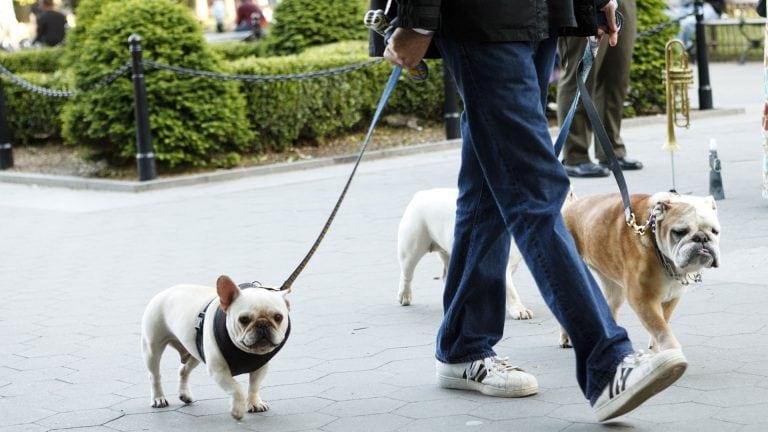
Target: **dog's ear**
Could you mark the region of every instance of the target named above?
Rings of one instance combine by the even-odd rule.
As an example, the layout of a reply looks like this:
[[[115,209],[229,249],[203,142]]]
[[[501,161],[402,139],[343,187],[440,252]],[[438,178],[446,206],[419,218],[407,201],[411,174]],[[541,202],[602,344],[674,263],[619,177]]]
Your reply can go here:
[[[671,205],[671,200],[662,200],[657,202],[655,206],[653,207],[652,212],[655,216],[656,220],[659,221],[663,219],[665,214],[669,209]]]
[[[221,309],[225,312],[240,294],[240,290],[236,284],[232,280],[232,279],[225,275],[220,275],[217,280],[217,293],[219,297]]]
[[[713,196],[711,195],[708,196],[704,198],[705,203],[710,204],[712,208],[712,210],[717,211],[717,208],[715,200]]]
[[[288,289],[281,291],[281,295],[282,295],[288,309],[289,311],[290,309],[290,303],[288,299],[287,300],[287,296],[291,291],[290,287],[289,289]]]

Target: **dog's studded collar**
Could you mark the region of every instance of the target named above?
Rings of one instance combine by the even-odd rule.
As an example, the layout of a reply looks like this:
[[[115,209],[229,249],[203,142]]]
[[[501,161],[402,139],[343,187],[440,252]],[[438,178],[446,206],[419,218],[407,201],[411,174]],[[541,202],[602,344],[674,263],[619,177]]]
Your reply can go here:
[[[264,354],[254,354],[243,351],[236,346],[229,336],[226,326],[226,314],[217,304],[213,319],[213,329],[216,342],[220,350],[230,369],[232,376],[234,376],[255,371],[262,367],[283,348],[290,334],[291,326],[290,317],[288,317],[287,327],[283,341],[271,352]],[[207,310],[213,300],[206,305],[206,306],[198,316],[196,328],[196,347],[204,364],[205,358],[203,342],[203,327]],[[260,287],[251,283],[239,284],[240,289]]]

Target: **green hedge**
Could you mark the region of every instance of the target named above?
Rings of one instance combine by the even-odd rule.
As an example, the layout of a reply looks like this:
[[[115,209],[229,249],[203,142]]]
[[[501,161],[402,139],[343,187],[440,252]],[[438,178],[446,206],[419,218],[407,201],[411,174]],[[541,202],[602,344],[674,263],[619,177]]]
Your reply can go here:
[[[209,46],[213,52],[217,54],[227,61],[233,61],[241,58],[254,56],[257,57],[262,57],[266,56],[265,49],[265,45],[259,41],[243,42],[245,41],[223,41],[210,43]]]
[[[12,144],[31,144],[60,139],[61,125],[59,118],[62,108],[66,102],[66,98],[44,96],[21,87],[9,81],[7,77],[0,75],[0,80],[2,78]],[[60,78],[56,74],[34,73],[22,73],[17,75],[19,78],[44,88],[62,89]]]
[[[665,87],[661,79],[665,64],[665,44],[673,38],[678,31],[678,26],[673,26],[665,29],[656,34],[638,37],[635,46],[630,78],[630,87],[624,114],[625,117],[662,113],[666,111]],[[665,4],[664,0],[648,0],[637,2],[637,11],[638,19],[637,24],[638,32],[656,28],[660,24],[668,21],[668,18],[662,11]]]
[[[160,168],[184,165],[228,165],[232,154],[247,150],[254,140],[249,128],[237,126],[246,124],[244,98],[237,91],[237,82],[183,76],[169,71],[146,68],[145,77],[154,152]],[[191,69],[210,71],[224,71],[224,64],[210,50],[204,40],[202,30],[187,8],[169,0],[126,0],[113,3],[88,24],[88,31],[78,37],[78,44],[67,44],[68,57],[79,59],[71,65],[76,88],[88,88],[129,59],[128,40],[131,34],[141,34],[144,59]],[[106,160],[113,165],[133,163],[136,150],[136,140],[131,77],[127,74],[104,89],[76,94],[65,107],[62,117],[64,138],[69,142],[86,147],[92,157]]]
[[[260,82],[242,84],[247,100],[249,121],[258,135],[257,140],[260,149],[281,150],[291,147],[299,140],[319,141],[365,126],[375,108],[384,84],[392,68],[386,62],[339,75],[298,81]],[[369,61],[366,43],[354,41],[335,44],[309,49],[300,55],[264,58],[246,58],[232,63],[233,72],[238,74],[269,75],[300,73],[326,70]],[[397,89],[385,111],[417,115],[422,118],[438,119],[442,110],[442,75],[439,62],[433,62],[432,78],[425,83],[416,83],[402,76]]]
[[[296,54],[309,47],[347,40],[367,40],[368,32],[363,23],[364,15],[367,9],[364,2],[360,0],[282,0],[275,10],[274,21],[265,40],[271,55],[279,55]]]
[[[14,73],[34,72],[53,73],[61,68],[61,61],[65,50],[61,47],[47,47],[45,48],[33,49],[11,52],[6,52],[0,51],[0,65]]]

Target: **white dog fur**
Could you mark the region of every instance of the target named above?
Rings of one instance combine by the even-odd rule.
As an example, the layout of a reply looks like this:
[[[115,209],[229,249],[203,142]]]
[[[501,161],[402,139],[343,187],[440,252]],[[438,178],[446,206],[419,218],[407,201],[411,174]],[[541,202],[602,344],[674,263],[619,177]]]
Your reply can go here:
[[[406,208],[399,224],[398,237],[398,256],[401,269],[398,298],[401,305],[410,305],[413,299],[412,282],[415,268],[424,255],[430,252],[437,252],[443,263],[443,277],[445,277],[453,244],[456,207],[458,192],[457,188],[438,188],[417,192]],[[522,304],[513,282],[512,277],[521,262],[522,257],[513,239],[510,246],[510,255],[506,273],[506,307],[510,316],[515,319],[529,319],[533,317],[533,312]]]

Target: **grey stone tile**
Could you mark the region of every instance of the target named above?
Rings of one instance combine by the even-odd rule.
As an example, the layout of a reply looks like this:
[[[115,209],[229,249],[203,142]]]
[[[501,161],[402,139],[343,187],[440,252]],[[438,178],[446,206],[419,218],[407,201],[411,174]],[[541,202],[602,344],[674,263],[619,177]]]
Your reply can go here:
[[[366,415],[340,418],[324,426],[323,429],[329,432],[354,432],[364,430],[368,432],[383,432],[400,430],[411,422],[412,420],[404,417],[392,414],[375,414],[373,415]]]
[[[319,411],[336,417],[348,417],[389,413],[399,411],[398,408],[403,407],[407,403],[402,401],[381,397],[376,398],[351,400],[336,402],[326,406]]]
[[[528,417],[545,417],[561,405],[530,398],[517,398],[495,402],[491,401],[480,405],[468,413],[474,416],[484,419],[495,420],[503,420]]]
[[[75,410],[56,414],[41,420],[36,423],[54,429],[64,429],[81,428],[95,426],[99,426],[121,417],[123,414],[113,410],[107,409],[97,409],[93,410]]]
[[[456,398],[435,400],[420,402],[412,402],[395,411],[396,414],[414,419],[441,416],[445,414],[454,415],[469,414],[481,406],[479,403],[458,397]]]

